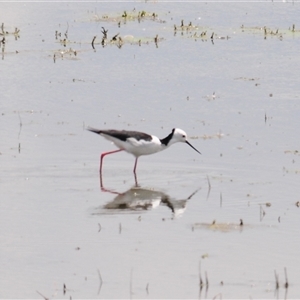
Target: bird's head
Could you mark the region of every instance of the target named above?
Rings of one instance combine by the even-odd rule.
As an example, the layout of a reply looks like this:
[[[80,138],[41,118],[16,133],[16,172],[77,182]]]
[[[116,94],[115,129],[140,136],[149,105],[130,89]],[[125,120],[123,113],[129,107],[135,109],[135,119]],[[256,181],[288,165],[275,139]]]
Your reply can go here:
[[[175,128],[172,130],[173,134],[172,139],[173,143],[180,142],[185,143],[187,144],[197,152],[200,154],[202,154],[196,148],[189,143],[187,139],[187,135],[186,132],[181,129],[177,128]]]

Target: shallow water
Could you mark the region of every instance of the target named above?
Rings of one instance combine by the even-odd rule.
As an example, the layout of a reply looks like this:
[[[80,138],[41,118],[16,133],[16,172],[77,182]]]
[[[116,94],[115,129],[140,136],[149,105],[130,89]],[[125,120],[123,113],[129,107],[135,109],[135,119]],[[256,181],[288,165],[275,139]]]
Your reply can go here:
[[[15,27],[20,28],[19,38],[8,33],[1,61],[2,97],[0,123],[1,196],[0,225],[1,251],[0,298],[117,298],[298,298],[300,293],[299,268],[299,186],[299,99],[300,89],[298,81],[300,33],[298,29],[299,3],[225,3],[151,3],[1,3],[2,21],[7,31],[14,32]],[[115,148],[105,140],[85,130],[88,125],[98,128],[140,130],[165,138],[173,127],[183,128],[189,134],[191,143],[202,152],[201,156],[185,145],[177,144],[164,152],[140,158],[137,169],[139,188],[134,188],[133,157],[123,152],[104,158],[103,183],[105,190],[101,190],[98,171],[100,153]],[[107,29],[109,39],[118,32],[125,42],[121,48],[111,44],[101,47],[101,26]],[[123,22],[121,16],[124,10],[133,15],[132,9],[159,14],[154,21],[150,17]],[[199,29],[179,30],[174,34],[174,23],[179,27],[182,19],[187,26],[190,21]],[[286,290],[284,267],[287,271],[289,285]],[[66,48],[59,40],[64,38],[67,30]],[[280,276],[277,290],[274,271]],[[153,39],[157,34],[159,39],[156,47]],[[200,274],[205,286],[200,289]],[[206,38],[197,37],[206,30]],[[97,35],[93,49],[90,42]],[[62,35],[56,39],[55,30]],[[295,31],[289,30],[295,23]]]

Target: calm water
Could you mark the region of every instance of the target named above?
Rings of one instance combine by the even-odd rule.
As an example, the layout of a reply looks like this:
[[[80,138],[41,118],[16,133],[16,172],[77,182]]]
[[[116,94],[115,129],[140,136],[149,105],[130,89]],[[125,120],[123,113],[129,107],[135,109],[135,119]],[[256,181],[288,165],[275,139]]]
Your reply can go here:
[[[299,180],[300,88],[298,76],[300,66],[299,51],[300,41],[299,4],[295,3],[128,3],[1,3],[0,8],[6,44],[1,44],[1,51],[0,180],[1,201],[0,220],[0,298],[9,298],[200,298],[300,298],[299,260]],[[99,154],[116,148],[105,140],[85,130],[87,125],[99,128],[141,130],[164,138],[175,126],[189,133],[191,143],[202,152],[201,156],[183,144],[177,144],[164,152],[140,158],[137,171],[140,188],[134,188],[133,157],[123,152],[105,158],[103,173],[104,192],[99,185]],[[120,46],[109,42],[118,32],[124,44]],[[108,31],[108,45],[101,46],[103,28]],[[139,22],[137,16],[142,10],[147,13]],[[284,267],[287,271],[289,288],[283,287],[286,283]],[[280,278],[277,290],[274,269]],[[200,275],[205,285],[200,289]],[[127,14],[126,23],[122,17],[125,10]],[[158,34],[157,46],[153,41]],[[16,27],[21,31],[13,35]],[[91,44],[95,35],[94,50]]]

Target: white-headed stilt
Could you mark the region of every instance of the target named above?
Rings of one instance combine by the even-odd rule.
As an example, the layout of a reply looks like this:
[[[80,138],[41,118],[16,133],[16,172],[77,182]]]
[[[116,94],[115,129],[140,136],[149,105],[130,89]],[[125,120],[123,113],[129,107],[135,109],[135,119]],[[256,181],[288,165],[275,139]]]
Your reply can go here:
[[[88,127],[87,129],[92,132],[96,133],[102,136],[113,143],[120,149],[116,150],[102,153],[100,157],[100,174],[102,174],[102,168],[103,160],[104,156],[122,151],[125,151],[134,155],[136,157],[133,171],[136,175],[136,170],[138,158],[143,155],[148,155],[156,153],[166,149],[175,143],[181,142],[187,144],[197,152],[201,154],[196,148],[189,143],[187,139],[187,134],[183,130],[176,128],[172,129],[172,132],[166,137],[160,140],[158,137],[141,132],[134,131],[120,130],[101,130]]]

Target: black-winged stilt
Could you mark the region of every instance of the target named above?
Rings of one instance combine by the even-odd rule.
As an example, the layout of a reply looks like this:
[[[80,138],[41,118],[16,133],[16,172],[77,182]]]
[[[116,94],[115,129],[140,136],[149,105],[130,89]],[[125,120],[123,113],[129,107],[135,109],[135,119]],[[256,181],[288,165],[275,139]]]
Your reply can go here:
[[[189,143],[187,139],[187,134],[183,130],[176,128],[172,129],[172,132],[166,137],[160,140],[158,137],[141,132],[134,131],[118,130],[101,130],[88,127],[87,129],[92,132],[96,133],[102,136],[113,143],[120,149],[116,150],[102,153],[100,157],[100,174],[102,174],[102,165],[104,156],[118,152],[123,151],[133,154],[136,157],[133,171],[136,175],[136,169],[138,158],[143,155],[148,155],[156,153],[166,149],[175,143],[180,142],[188,144],[191,147],[197,152],[201,154],[196,148]]]

